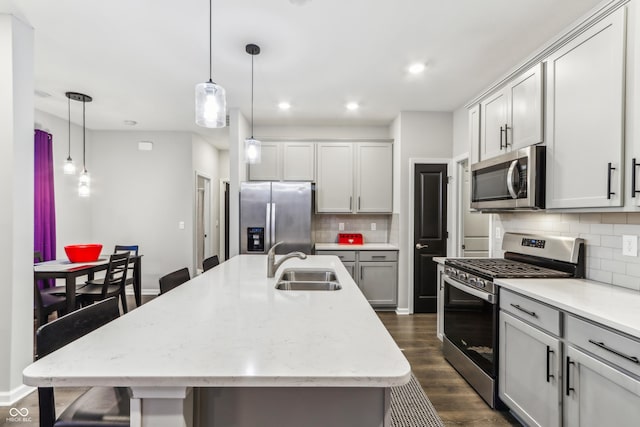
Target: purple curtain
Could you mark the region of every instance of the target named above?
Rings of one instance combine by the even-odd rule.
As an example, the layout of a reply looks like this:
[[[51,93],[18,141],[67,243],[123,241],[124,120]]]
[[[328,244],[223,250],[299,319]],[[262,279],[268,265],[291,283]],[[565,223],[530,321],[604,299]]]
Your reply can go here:
[[[52,134],[39,130],[35,130],[34,155],[34,251],[40,251],[44,261],[49,260],[56,259],[56,233],[55,210],[54,183],[53,144]],[[39,287],[43,287],[43,283],[39,283]]]

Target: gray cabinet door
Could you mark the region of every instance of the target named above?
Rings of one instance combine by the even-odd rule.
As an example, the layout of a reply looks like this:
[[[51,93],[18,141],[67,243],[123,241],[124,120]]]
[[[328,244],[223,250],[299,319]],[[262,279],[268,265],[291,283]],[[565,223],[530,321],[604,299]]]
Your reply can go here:
[[[549,426],[560,426],[561,422],[561,369],[560,343],[559,339],[545,333],[506,313],[501,310],[500,314],[499,357],[499,394],[504,403],[528,425]]]
[[[640,419],[640,381],[615,369],[604,363],[569,345],[567,349],[568,369],[565,373],[565,387],[570,392],[564,396],[565,408],[565,425],[570,427],[637,426]]]
[[[393,306],[397,304],[397,262],[358,262],[359,275],[358,280],[359,286],[365,296],[372,306],[376,307],[381,306]]]
[[[353,143],[319,143],[317,146],[317,154],[318,158],[317,165],[316,207],[318,213],[352,213],[353,209]]]
[[[358,143],[356,146],[357,153],[356,158],[356,179],[357,191],[355,203],[356,213],[391,213],[393,210],[393,194],[392,196],[393,180],[392,162],[393,154],[393,146],[388,143]]]

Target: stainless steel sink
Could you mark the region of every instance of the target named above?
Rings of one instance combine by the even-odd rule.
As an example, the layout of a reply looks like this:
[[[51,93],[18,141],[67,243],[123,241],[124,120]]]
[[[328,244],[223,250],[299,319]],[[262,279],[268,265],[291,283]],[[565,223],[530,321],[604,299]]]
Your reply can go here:
[[[295,291],[333,291],[340,290],[341,286],[338,282],[334,281],[309,281],[279,280],[276,285],[276,289],[280,290]]]
[[[331,282],[338,281],[335,272],[331,270],[316,270],[294,269],[285,269],[278,281],[284,281],[305,282],[309,281],[314,282]]]

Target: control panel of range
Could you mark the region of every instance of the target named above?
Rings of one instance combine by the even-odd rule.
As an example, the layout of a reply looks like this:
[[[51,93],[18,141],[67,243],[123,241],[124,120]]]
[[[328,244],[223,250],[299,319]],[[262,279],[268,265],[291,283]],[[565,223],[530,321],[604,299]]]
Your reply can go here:
[[[538,248],[543,249],[545,248],[546,241],[542,239],[524,238],[522,238],[522,241],[521,246],[526,247]]]
[[[445,274],[451,278],[457,281],[465,284],[472,287],[477,288],[486,292],[494,294],[495,293],[495,289],[493,281],[484,279],[475,275],[456,268],[449,266],[445,266],[444,269]]]

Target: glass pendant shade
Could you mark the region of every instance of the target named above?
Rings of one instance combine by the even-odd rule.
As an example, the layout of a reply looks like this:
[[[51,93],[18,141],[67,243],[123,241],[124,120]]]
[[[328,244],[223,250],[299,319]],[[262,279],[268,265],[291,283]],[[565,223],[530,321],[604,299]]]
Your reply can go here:
[[[78,195],[81,197],[89,197],[90,195],[90,176],[86,169],[80,174],[79,180],[78,191]]]
[[[258,140],[253,138],[249,138],[245,140],[245,158],[247,163],[252,164],[257,164],[261,162],[261,142]]]
[[[201,83],[196,85],[195,90],[196,124],[203,127],[212,128],[222,128],[226,126],[226,98],[225,89],[210,80],[209,82]]]
[[[63,170],[65,175],[74,175],[76,171],[76,169],[75,165],[70,157],[69,157],[65,160]]]

